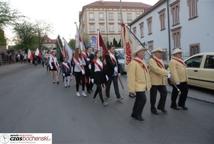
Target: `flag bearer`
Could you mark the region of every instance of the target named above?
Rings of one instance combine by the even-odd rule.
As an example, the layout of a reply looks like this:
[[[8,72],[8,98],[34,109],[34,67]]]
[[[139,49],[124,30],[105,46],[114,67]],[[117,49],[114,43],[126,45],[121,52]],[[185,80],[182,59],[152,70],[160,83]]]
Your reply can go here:
[[[150,71],[151,83],[152,86],[150,90],[150,96],[151,112],[156,115],[158,115],[157,109],[164,113],[168,112],[165,109],[165,105],[167,94],[166,83],[167,85],[167,77],[170,76],[170,73],[166,70],[164,65],[163,60],[162,61],[164,51],[160,48],[157,48],[152,51],[152,56],[150,60],[149,61],[149,67]],[[159,91],[160,95],[160,99],[158,105],[156,110],[155,102],[156,104],[157,91]]]
[[[100,98],[100,99],[103,105],[106,106],[108,105],[108,103],[104,101],[102,91],[102,87],[105,86],[106,81],[106,77],[103,69],[103,62],[100,60],[99,55],[99,51],[95,52],[95,55],[92,66],[92,75],[93,77],[92,82],[94,82],[95,83],[97,87],[95,92],[94,95],[93,99],[95,100],[95,99],[97,95],[98,93]]]
[[[151,86],[149,71],[146,65],[143,60],[144,56],[144,53],[146,49],[141,46],[138,46],[134,51],[134,59],[129,63],[128,68],[128,73],[127,71],[128,77],[128,90],[131,95],[136,95],[136,97],[133,109],[131,116],[135,119],[141,121],[145,120],[142,117],[142,112],[146,102],[146,96],[145,92],[150,90]]]
[[[172,75],[172,79],[181,92],[180,97],[179,95],[178,106],[176,101],[179,93],[175,86],[173,86],[173,88],[171,98],[171,108],[176,110],[180,110],[179,109],[177,106],[181,107],[183,110],[187,110],[188,108],[186,106],[186,102],[188,91],[187,78],[186,65],[183,60],[182,57],[182,50],[178,48],[177,48],[173,50],[172,54],[173,56],[169,64],[169,69]]]

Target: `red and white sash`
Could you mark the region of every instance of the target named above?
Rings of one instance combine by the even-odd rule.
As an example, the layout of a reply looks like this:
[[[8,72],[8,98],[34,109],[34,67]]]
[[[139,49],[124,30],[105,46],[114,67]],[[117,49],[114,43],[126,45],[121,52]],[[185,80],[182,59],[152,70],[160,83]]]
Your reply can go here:
[[[80,61],[79,57],[78,59],[74,58],[73,58],[75,65],[77,65],[82,72],[83,73],[84,73],[84,69],[81,64]]]
[[[114,55],[114,53],[113,55],[110,51],[109,54],[109,55],[111,59],[112,63],[116,64],[116,59]]]
[[[175,57],[171,58],[178,62],[185,66],[186,66],[186,65],[183,60],[184,59],[177,58]]]
[[[165,67],[162,61],[153,56],[152,58],[154,59],[157,65],[161,68],[165,69]]]
[[[86,52],[82,52],[82,56],[86,59],[88,57],[88,53]]]
[[[134,60],[140,64],[143,69],[147,72],[148,72],[148,68],[147,67],[144,63],[140,58],[135,57]]]
[[[103,70],[103,66],[102,62],[97,59],[95,60],[94,61],[95,66],[97,66],[97,69],[98,67],[101,72]]]
[[[62,64],[68,69],[70,68],[67,63],[63,62]]]

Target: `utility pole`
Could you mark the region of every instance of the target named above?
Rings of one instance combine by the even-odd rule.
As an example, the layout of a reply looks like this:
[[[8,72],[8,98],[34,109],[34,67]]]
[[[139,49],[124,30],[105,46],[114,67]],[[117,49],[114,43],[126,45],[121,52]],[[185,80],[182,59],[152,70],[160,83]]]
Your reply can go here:
[[[170,28],[170,22],[169,9],[169,0],[167,0],[167,12],[168,26],[168,40],[169,44],[168,42],[169,46],[169,50],[168,48],[169,52],[168,55],[169,53],[169,61],[171,58],[171,37],[170,33],[171,35]]]

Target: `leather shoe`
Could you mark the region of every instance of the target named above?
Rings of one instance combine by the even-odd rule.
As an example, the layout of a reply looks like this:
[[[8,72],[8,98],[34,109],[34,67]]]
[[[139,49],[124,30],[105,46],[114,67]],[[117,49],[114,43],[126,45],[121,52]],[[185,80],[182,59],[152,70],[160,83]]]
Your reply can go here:
[[[160,109],[158,108],[161,112],[166,113],[168,112],[164,109]]]
[[[132,114],[131,117],[135,119],[136,120],[140,121],[144,121],[144,119],[140,116],[136,116]]]
[[[181,110],[176,106],[171,106],[172,109],[177,110]]]
[[[151,113],[155,115],[159,115],[158,114],[157,110],[151,110]]]
[[[184,110],[188,110],[188,108],[184,106],[182,106],[183,111]]]

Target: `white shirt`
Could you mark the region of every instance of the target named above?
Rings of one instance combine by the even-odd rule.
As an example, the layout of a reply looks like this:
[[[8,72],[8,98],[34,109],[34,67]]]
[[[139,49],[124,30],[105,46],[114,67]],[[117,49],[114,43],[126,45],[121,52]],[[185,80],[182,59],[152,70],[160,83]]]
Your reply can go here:
[[[73,58],[74,62],[74,72],[83,72],[84,70],[84,68],[82,67],[84,64],[83,60],[81,58],[75,59],[77,58]]]
[[[101,67],[102,68],[103,68],[103,64],[99,58],[96,60],[95,66],[95,70],[93,71],[98,72],[102,71]],[[98,65],[99,65],[99,66],[98,67]]]

